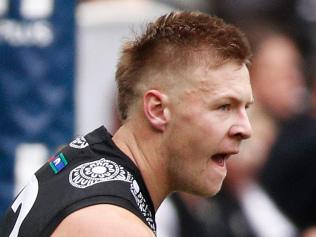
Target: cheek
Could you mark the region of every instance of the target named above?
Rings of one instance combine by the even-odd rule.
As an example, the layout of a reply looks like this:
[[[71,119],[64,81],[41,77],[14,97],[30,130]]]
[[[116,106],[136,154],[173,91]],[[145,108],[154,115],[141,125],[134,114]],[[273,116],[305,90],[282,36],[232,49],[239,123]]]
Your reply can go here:
[[[194,108],[190,109],[190,111],[187,107],[184,112],[183,110],[180,114],[178,114],[174,120],[172,125],[171,126],[175,133],[180,134],[182,134],[180,138],[184,139],[192,136],[195,135],[194,132],[199,131],[203,124],[200,114]]]
[[[203,117],[203,115],[198,121],[190,126],[190,133],[188,136],[190,137],[190,141],[191,145],[195,151],[195,153],[202,155],[206,155],[208,156],[216,150],[225,136],[225,130],[223,124],[222,124],[218,121],[214,120],[214,118],[210,118],[207,116]]]
[[[180,113],[175,116],[170,125],[170,131],[169,133],[173,140],[172,142],[176,142],[177,147],[181,146],[187,152],[194,152],[199,153],[212,152],[214,146],[218,146],[220,142],[223,138],[229,129],[230,119],[221,117],[220,115],[213,111],[207,110],[196,104],[192,104],[180,112]]]
[[[225,128],[228,127],[229,119],[229,118],[219,116],[214,113],[209,112],[204,114],[199,115],[195,121],[194,127],[193,125],[192,127],[192,131],[195,132],[200,132],[200,134],[204,135],[208,139],[216,138],[217,137],[222,136],[220,135],[224,133]]]

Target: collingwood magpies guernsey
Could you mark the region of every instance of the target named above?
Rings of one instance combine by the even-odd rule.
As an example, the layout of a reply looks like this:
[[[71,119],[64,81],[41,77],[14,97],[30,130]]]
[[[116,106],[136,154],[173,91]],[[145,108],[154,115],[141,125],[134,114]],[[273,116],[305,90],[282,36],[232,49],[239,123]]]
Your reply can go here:
[[[154,217],[155,213],[152,201],[139,171],[132,161],[113,143],[112,137],[103,126],[83,137],[79,137],[58,152],[40,169],[33,176],[31,180],[26,187],[22,190],[6,213],[4,220],[0,228],[0,236],[21,237],[41,237],[50,236],[61,221],[72,212],[91,205],[102,204],[113,204],[124,208],[130,211],[139,217],[155,234],[156,226]]]

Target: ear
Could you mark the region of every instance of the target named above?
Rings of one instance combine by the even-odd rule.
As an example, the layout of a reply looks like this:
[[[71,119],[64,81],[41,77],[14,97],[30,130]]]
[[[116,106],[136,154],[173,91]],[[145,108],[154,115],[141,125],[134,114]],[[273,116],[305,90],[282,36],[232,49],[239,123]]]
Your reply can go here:
[[[145,93],[143,99],[144,97],[144,113],[150,124],[156,129],[163,131],[165,130],[166,126],[170,119],[170,112],[167,106],[168,98],[168,96],[164,94],[157,90],[150,90]]]

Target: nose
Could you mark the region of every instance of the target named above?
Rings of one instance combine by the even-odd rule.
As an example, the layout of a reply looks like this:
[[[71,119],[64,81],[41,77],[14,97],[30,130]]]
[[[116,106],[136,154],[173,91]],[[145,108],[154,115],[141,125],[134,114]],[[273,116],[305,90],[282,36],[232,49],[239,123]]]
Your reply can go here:
[[[252,128],[247,114],[246,111],[243,111],[243,112],[239,114],[237,121],[232,125],[230,129],[229,134],[231,137],[235,137],[241,140],[247,139],[251,137],[252,133]]]

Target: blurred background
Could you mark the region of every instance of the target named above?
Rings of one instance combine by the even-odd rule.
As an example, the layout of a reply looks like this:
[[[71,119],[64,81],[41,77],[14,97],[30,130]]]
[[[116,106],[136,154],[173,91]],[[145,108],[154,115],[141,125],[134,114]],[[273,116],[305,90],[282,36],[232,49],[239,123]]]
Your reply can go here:
[[[316,236],[316,40],[316,0],[155,0],[88,0],[84,1],[40,0],[0,0],[0,219],[14,197],[27,182],[33,173],[54,154],[60,145],[68,143],[77,135],[82,135],[104,124],[113,134],[119,125],[116,107],[116,95],[114,77],[116,65],[122,43],[144,29],[148,21],[173,10],[197,10],[222,17],[228,22],[238,25],[249,38],[254,53],[250,70],[256,104],[249,112],[254,132],[253,137],[243,144],[242,152],[228,162],[228,176],[220,193],[214,198],[206,199],[183,193],[172,194],[162,205],[157,214],[158,237],[196,237],[212,236],[219,237],[258,236],[267,237]]]

